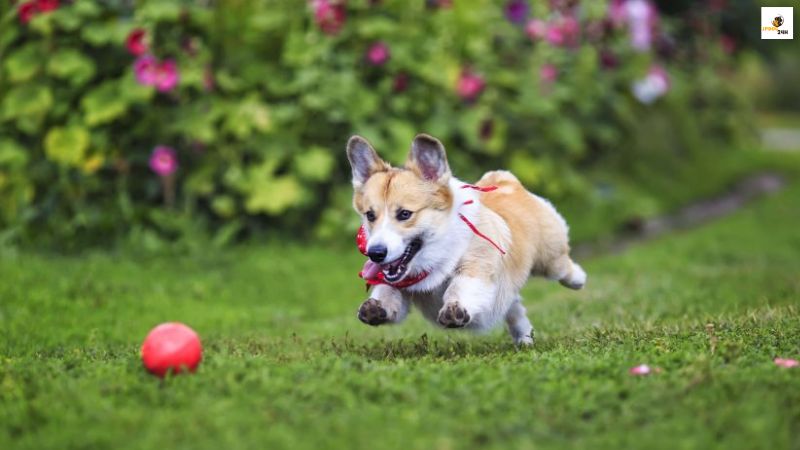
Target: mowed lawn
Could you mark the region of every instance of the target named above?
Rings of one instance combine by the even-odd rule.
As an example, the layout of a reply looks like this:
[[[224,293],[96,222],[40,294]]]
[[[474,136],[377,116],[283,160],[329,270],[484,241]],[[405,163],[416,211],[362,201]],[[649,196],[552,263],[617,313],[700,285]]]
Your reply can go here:
[[[437,329],[414,315],[402,326],[370,328],[356,320],[356,310],[366,294],[356,275],[363,259],[352,246],[343,250],[296,246],[258,246],[202,254],[149,257],[107,253],[65,257],[25,253],[0,260],[0,448],[211,448],[388,448],[392,449],[523,448],[800,448],[800,370],[775,366],[774,357],[800,358],[800,184],[720,221],[633,247],[626,253],[582,261],[589,274],[588,288],[578,293],[535,279],[523,292],[538,338],[534,348],[516,351],[503,330],[479,336]],[[141,340],[153,325],[172,320],[185,322],[201,333],[206,357],[196,375],[160,380],[143,371],[138,353]],[[627,369],[643,362],[662,370],[648,377],[631,377]]]

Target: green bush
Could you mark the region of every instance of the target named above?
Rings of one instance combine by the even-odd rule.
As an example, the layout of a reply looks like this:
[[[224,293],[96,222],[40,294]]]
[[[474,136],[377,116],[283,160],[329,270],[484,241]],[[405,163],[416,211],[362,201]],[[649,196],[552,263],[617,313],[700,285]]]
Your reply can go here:
[[[334,236],[356,226],[349,205],[349,171],[342,151],[350,134],[363,134],[392,162],[402,162],[413,134],[424,131],[444,140],[456,174],[471,181],[487,168],[509,167],[531,188],[551,197],[587,196],[591,189],[584,172],[613,159],[647,159],[658,153],[683,155],[736,147],[747,137],[746,105],[725,82],[723,72],[731,66],[713,30],[705,42],[682,40],[684,20],[662,16],[655,27],[651,49],[634,49],[629,25],[612,21],[606,1],[500,2],[486,0],[428,1],[225,0],[205,2],[151,0],[136,2],[94,0],[7,2],[0,26],[0,221],[3,239],[63,242],[104,241],[127,234],[151,241],[213,231],[220,243],[245,234],[286,230],[299,235]],[[175,148],[178,168],[174,174],[154,174],[149,161],[156,146]],[[631,89],[649,75],[668,83],[666,90],[642,103]],[[545,19],[561,36],[545,36],[527,19]]]

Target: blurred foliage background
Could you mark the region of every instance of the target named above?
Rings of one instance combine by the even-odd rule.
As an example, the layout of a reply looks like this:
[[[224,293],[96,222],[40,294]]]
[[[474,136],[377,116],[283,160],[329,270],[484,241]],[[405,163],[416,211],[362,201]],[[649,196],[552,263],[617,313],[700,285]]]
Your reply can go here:
[[[579,240],[595,233],[582,223],[615,223],[663,211],[710,181],[742,153],[757,148],[754,109],[796,108],[800,103],[797,55],[788,42],[760,41],[758,1],[552,0],[548,1],[430,0],[222,0],[188,1],[0,0],[0,242],[75,247],[121,241],[156,248],[166,242],[195,242],[210,237],[216,245],[257,236],[334,239],[353,233],[359,219],[350,208],[351,187],[343,145],[351,134],[364,134],[387,159],[401,164],[414,134],[427,131],[444,141],[456,175],[471,181],[490,168],[509,168],[530,188],[573,211]]]

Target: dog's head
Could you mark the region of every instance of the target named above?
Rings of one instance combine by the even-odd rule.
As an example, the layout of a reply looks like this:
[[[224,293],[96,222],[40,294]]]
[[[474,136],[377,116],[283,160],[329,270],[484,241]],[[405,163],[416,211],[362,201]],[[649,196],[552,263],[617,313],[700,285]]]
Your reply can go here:
[[[367,252],[372,264],[365,265],[364,278],[371,278],[381,270],[388,282],[398,282],[408,274],[420,272],[426,269],[415,267],[415,255],[425,251],[425,241],[434,238],[446,228],[453,203],[453,194],[449,186],[451,175],[443,145],[435,138],[422,134],[414,138],[406,163],[403,168],[394,168],[381,159],[369,143],[361,136],[353,136],[347,143],[347,154],[352,168],[354,193],[353,206],[361,216],[368,233]]]

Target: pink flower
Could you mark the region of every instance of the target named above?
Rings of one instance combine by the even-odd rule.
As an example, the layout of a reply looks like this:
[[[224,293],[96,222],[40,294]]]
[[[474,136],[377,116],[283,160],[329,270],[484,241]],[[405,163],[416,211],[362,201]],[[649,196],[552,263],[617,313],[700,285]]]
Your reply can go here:
[[[800,366],[800,362],[794,359],[775,358],[774,361],[775,364],[781,367],[787,368],[791,368]]]
[[[525,31],[528,36],[531,40],[538,40],[544,38],[547,32],[547,25],[544,21],[537,19],[532,19],[526,24]]]
[[[646,364],[640,364],[642,365],[635,366],[629,369],[629,374],[636,376],[643,376],[650,375],[656,373],[660,373],[661,369],[657,367],[652,367]]]
[[[151,55],[146,54],[139,57],[134,64],[134,71],[138,82],[143,85],[154,86],[161,92],[167,92],[173,89],[177,84],[179,80],[179,76],[176,64],[172,59],[165,60],[161,62]]]
[[[562,31],[565,37],[567,45],[573,46],[577,45],[580,35],[581,30],[580,25],[578,21],[575,17],[571,16],[565,16],[562,20],[561,25]]]
[[[625,0],[612,0],[609,4],[608,12],[607,14],[612,24],[616,27],[620,27],[626,22],[627,18],[627,13],[624,4]]]
[[[580,26],[578,20],[571,16],[565,16],[560,19],[552,22],[548,25],[545,38],[549,44],[556,46],[574,46],[578,44],[580,33]]]
[[[22,24],[26,24],[36,16],[41,13],[51,12],[59,8],[60,2],[59,0],[30,0],[19,5],[17,10],[19,19]]]
[[[148,51],[148,46],[145,41],[146,31],[141,28],[136,28],[130,32],[126,39],[126,47],[129,52],[135,56],[139,56],[143,54]]]
[[[661,66],[653,65],[650,69],[647,75],[643,78],[634,82],[632,86],[633,95],[642,103],[646,104],[650,104],[667,93],[670,87],[670,81],[667,72]]]
[[[43,13],[53,11],[59,8],[60,0],[37,0],[36,5],[39,11]]]
[[[546,83],[551,83],[557,80],[558,76],[558,70],[556,66],[552,64],[546,64],[541,67],[540,72],[540,80]]]
[[[367,61],[374,66],[378,66],[382,65],[389,60],[390,56],[390,52],[389,48],[385,43],[381,42],[376,42],[371,45],[367,51],[366,56]]]
[[[473,101],[481,94],[485,87],[485,81],[481,76],[465,69],[462,72],[459,78],[456,89],[459,96],[468,101]]]
[[[565,40],[563,32],[561,28],[558,24],[552,23],[548,25],[547,30],[545,36],[546,41],[552,45],[557,46],[563,45]]]
[[[153,172],[162,177],[167,177],[173,174],[177,170],[178,166],[177,156],[175,151],[173,148],[166,146],[157,146],[154,149],[149,160],[149,166]]]
[[[312,0],[312,6],[314,13],[314,18],[317,24],[324,33],[332,35],[338,33],[343,26],[346,18],[346,13],[344,1],[330,0]]]
[[[17,11],[19,20],[22,24],[26,24],[32,20],[38,12],[38,9],[35,1],[29,1],[20,4]]]
[[[157,90],[161,92],[167,92],[172,90],[178,84],[179,76],[176,63],[173,59],[169,59],[162,62],[156,67],[154,84]]]
[[[158,63],[157,59],[153,56],[149,54],[145,54],[137,58],[133,66],[137,81],[141,84],[151,86],[155,84],[155,73],[157,69]]]

